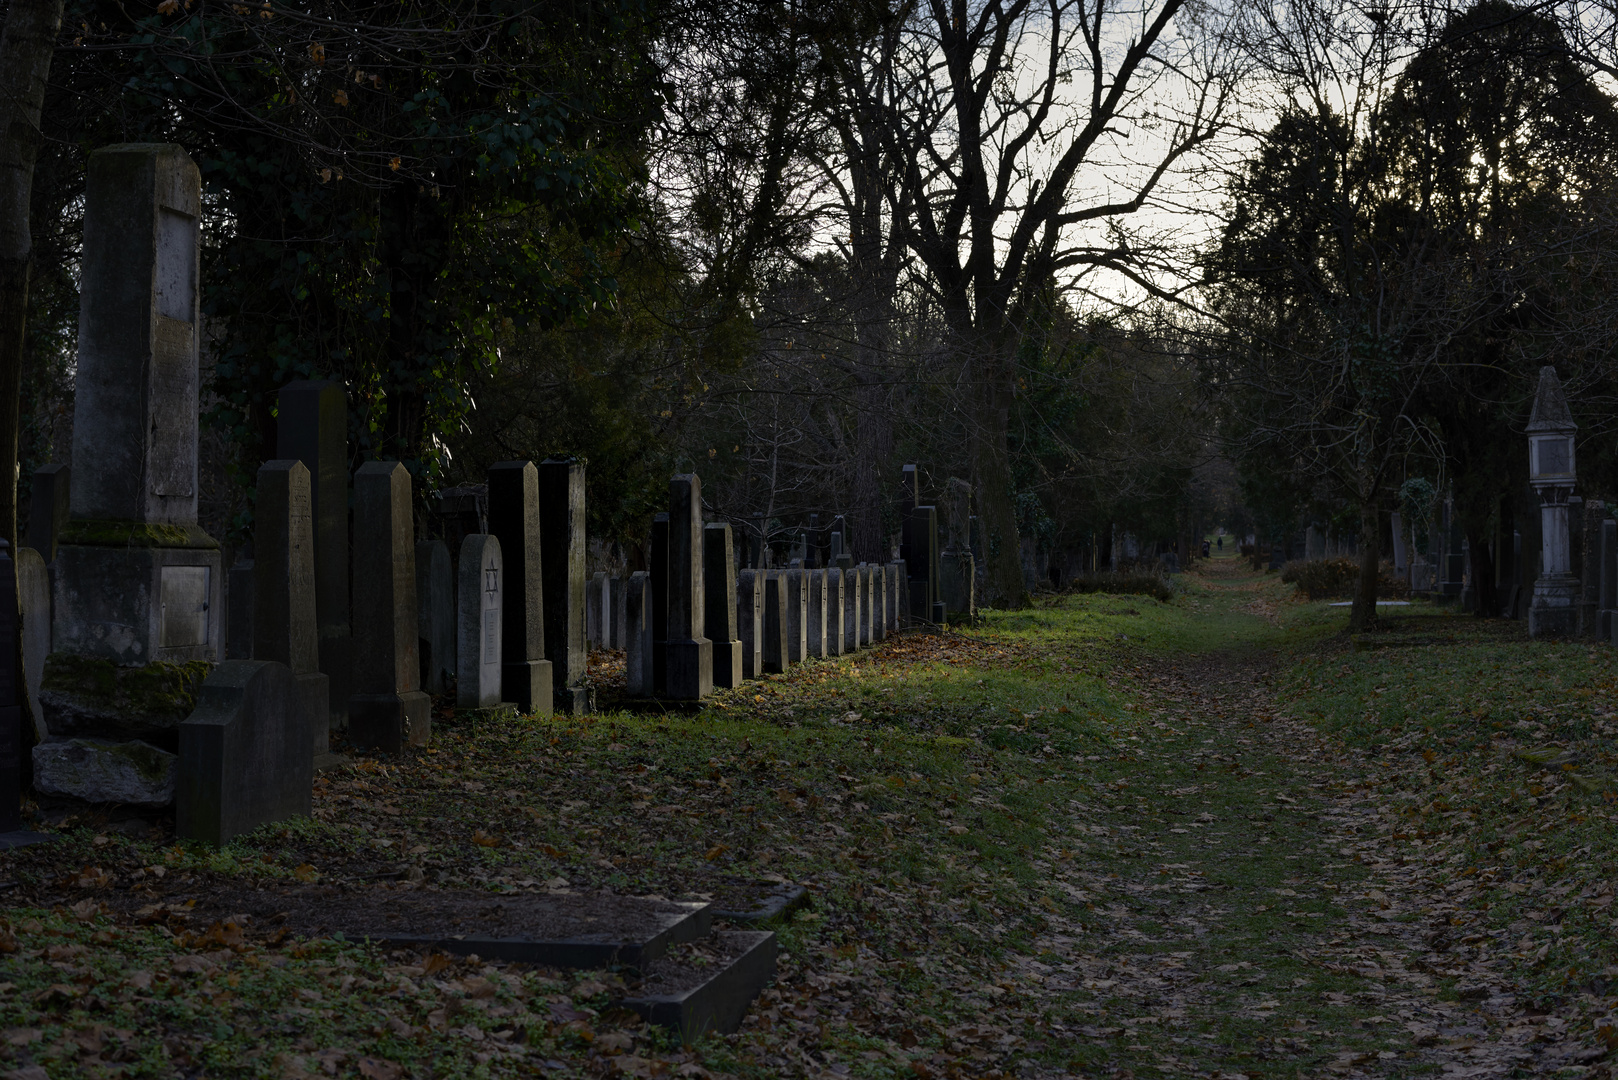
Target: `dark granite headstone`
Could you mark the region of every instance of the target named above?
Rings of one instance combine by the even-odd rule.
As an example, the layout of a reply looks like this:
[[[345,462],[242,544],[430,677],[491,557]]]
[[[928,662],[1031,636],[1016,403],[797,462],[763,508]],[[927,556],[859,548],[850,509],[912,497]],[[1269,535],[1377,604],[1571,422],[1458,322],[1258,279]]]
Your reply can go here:
[[[651,697],[653,692],[650,577],[647,572],[632,572],[627,581],[624,595],[626,674],[628,696],[636,698]]]
[[[457,608],[455,598],[455,574],[448,549],[443,540],[435,539],[419,541],[416,546],[416,558],[419,644],[423,690],[429,694],[440,695],[447,693],[450,680],[457,679]]]
[[[843,568],[843,598],[844,610],[843,644],[845,653],[855,653],[865,642],[861,633],[865,584],[862,580],[863,575],[857,567]]]
[[[764,570],[746,569],[738,574],[736,587],[738,632],[742,648],[742,670],[745,678],[756,679],[763,675],[764,605]]]
[[[329,730],[340,730],[346,726],[353,647],[349,602],[349,473],[347,401],[344,383],[332,380],[295,380],[282,387],[277,396],[277,458],[301,460],[310,473],[315,569],[315,607],[319,630],[320,669],[329,679]]]
[[[488,469],[487,506],[488,533],[500,541],[504,571],[502,699],[526,714],[551,715],[553,699],[553,671],[547,655],[538,468],[529,460],[497,463]]]
[[[407,470],[399,462],[375,461],[363,464],[354,476],[354,539],[352,568],[354,636],[352,690],[349,706],[349,737],[354,746],[396,753],[408,746],[425,746],[430,736],[431,701],[420,689],[411,484]]]
[[[699,700],[713,692],[713,644],[704,634],[703,585],[703,530],[700,478],[695,474],[682,474],[671,478],[670,487],[666,693],[676,700]]]
[[[291,670],[298,696],[308,711],[307,727],[312,737],[311,751],[316,757],[329,752],[329,685],[327,676],[320,670],[319,631],[317,624],[313,524],[309,471],[299,459],[268,461],[258,470],[255,512],[254,659],[274,661]]]
[[[704,634],[712,643],[713,685],[716,690],[738,687],[743,680],[742,644],[736,632],[737,607],[734,558],[731,529],[729,523],[709,523],[703,529]]]
[[[825,572],[826,589],[825,612],[826,638],[825,655],[832,657],[844,655],[848,650],[845,644],[846,621],[845,616],[845,577],[847,572],[840,568],[832,567]]]
[[[806,635],[805,653],[810,657],[821,658],[826,656],[826,585],[827,571],[823,569],[807,570]]]
[[[781,571],[763,571],[763,672],[771,674],[779,674],[785,672],[789,662],[786,573]]]
[[[308,749],[313,739],[308,723],[308,707],[290,670],[275,661],[250,660],[221,662],[203,683],[195,710],[179,727],[179,764],[176,791],[176,830],[180,837],[217,845],[263,824],[312,813],[313,759]]]
[[[486,534],[470,534],[463,539],[457,569],[457,707],[470,709],[495,707],[501,703],[502,681],[502,595],[504,572],[500,542],[496,537]]]
[[[553,708],[568,715],[585,715],[593,709],[593,701],[587,675],[588,653],[585,642],[586,524],[585,464],[575,459],[548,459],[539,465],[540,529],[544,577],[546,657],[550,660],[553,680]]]

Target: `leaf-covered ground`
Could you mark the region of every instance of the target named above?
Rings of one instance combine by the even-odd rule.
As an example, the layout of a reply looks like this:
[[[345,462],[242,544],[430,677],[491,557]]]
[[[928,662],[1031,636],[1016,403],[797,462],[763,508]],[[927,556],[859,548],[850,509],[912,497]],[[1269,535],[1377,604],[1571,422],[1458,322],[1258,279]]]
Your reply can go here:
[[[904,635],[850,661],[815,663],[726,694],[698,714],[615,713],[583,720],[438,717],[432,748],[321,777],[314,819],[262,830],[217,852],[181,844],[122,815],[86,814],[56,822],[57,842],[0,856],[0,1056],[15,1077],[842,1076],[875,1077],[1605,1075],[1615,958],[1609,692],[1618,673],[1611,648],[1525,642],[1516,624],[1484,623],[1415,604],[1354,647],[1343,610],[1298,602],[1274,578],[1215,559],[1165,603],[1138,596],[1063,597],[960,633]],[[298,938],[275,926],[194,917],[190,901],[259,882],[298,881],[380,890],[598,891],[726,900],[778,878],[806,884],[815,904],[783,928],[780,971],[739,1034],[683,1045],[612,1004],[633,988],[619,973],[559,972]]]

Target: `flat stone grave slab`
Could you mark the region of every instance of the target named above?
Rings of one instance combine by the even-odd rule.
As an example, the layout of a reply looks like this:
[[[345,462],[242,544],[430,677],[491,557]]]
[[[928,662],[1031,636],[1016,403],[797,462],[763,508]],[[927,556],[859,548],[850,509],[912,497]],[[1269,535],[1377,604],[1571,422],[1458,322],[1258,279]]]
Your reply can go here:
[[[675,945],[646,969],[637,988],[620,1003],[654,1024],[674,1030],[687,1043],[708,1032],[729,1033],[737,1031],[749,1006],[774,975],[777,952],[776,935],[770,931],[749,930],[729,931],[719,930],[695,940]]]
[[[311,936],[341,936],[353,940],[561,968],[599,968],[621,966],[643,971],[673,946],[710,935],[712,904],[589,893],[494,893],[481,891],[383,888],[341,890],[334,886],[284,886],[223,891],[200,897],[190,921],[199,924],[241,912],[259,926],[284,924],[291,932]],[[164,901],[171,905],[186,897],[169,896]]]
[[[810,897],[805,887],[788,882],[761,881],[737,878],[727,880],[714,901],[713,918],[759,927],[789,920],[792,915],[809,905]]]

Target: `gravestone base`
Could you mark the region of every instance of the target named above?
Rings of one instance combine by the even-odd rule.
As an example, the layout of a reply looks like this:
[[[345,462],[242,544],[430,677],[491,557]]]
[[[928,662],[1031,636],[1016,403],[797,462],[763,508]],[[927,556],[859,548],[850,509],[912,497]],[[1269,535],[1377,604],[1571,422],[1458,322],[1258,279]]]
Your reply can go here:
[[[552,707],[556,713],[565,715],[582,716],[588,715],[595,711],[595,699],[593,686],[573,686],[554,689]]]
[[[302,704],[308,718],[313,754],[318,756],[329,752],[329,681],[326,675],[318,671],[295,675],[296,700]]]
[[[315,754],[313,760],[313,770],[316,774],[333,771],[354,765],[353,757],[329,751]]]
[[[678,700],[697,700],[707,697],[713,691],[713,643],[704,638],[687,641],[671,641],[667,643],[666,658],[666,696]]]
[[[455,711],[458,718],[486,719],[515,719],[519,714],[519,710],[515,703],[507,702],[500,702],[492,705],[465,707],[458,706]]]
[[[211,661],[222,653],[225,578],[220,552],[204,532],[194,526],[90,522],[72,522],[68,536],[90,535],[106,544],[64,543],[58,547],[53,600],[53,646],[55,651],[107,658],[127,666],[158,660],[174,662]]]
[[[181,837],[219,845],[260,825],[312,812],[313,765],[307,688],[285,665],[272,661],[238,660],[221,663],[203,684],[196,711],[180,726],[179,778],[176,793],[176,832]]]
[[[6,851],[50,841],[54,838],[49,834],[44,834],[23,830],[17,830],[8,832],[0,832],[0,851]]]
[[[714,689],[728,689],[739,687],[744,680],[743,671],[743,648],[740,640],[711,642],[713,652],[712,669],[712,685]]]
[[[553,711],[553,684],[552,663],[547,660],[527,660],[503,663],[501,677],[502,699],[515,705],[520,712],[526,715],[549,716]]]
[[[1529,625],[1528,630],[1530,638],[1551,637],[1572,637],[1577,629],[1577,613],[1580,584],[1578,579],[1568,573],[1552,576],[1541,576],[1533,585],[1533,595],[1528,614]]]
[[[399,753],[407,746],[425,746],[429,740],[431,728],[431,698],[421,690],[400,693],[373,695],[354,695],[349,702],[349,741],[357,748],[378,750],[388,753]]]
[[[34,789],[49,795],[63,795],[94,803],[156,808],[166,807],[174,802],[177,756],[137,740],[118,742],[89,738],[55,739],[33,747]]]

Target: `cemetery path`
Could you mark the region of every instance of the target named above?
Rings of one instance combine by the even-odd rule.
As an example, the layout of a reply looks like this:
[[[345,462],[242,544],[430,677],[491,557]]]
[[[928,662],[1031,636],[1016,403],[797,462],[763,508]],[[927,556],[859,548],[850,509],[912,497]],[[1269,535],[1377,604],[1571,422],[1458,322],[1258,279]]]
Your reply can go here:
[[[1555,1008],[1533,1007],[1512,980],[1501,933],[1477,932],[1455,893],[1468,887],[1438,880],[1450,852],[1441,839],[1411,835],[1402,789],[1386,792],[1367,776],[1367,759],[1278,706],[1272,662],[1241,651],[1213,651],[1140,665],[1123,660],[1119,671],[1149,719],[1122,771],[1070,815],[1080,865],[1061,872],[1062,883],[1104,917],[1087,937],[1053,933],[1022,964],[1053,985],[1067,983],[1092,993],[1071,1004],[1078,1036],[1111,1041],[1121,1052],[1110,1063],[1138,1075],[1313,1076],[1399,1076],[1439,1071],[1456,1078],[1583,1074],[1607,1053]],[[1224,583],[1211,574],[1205,603],[1276,621],[1272,600],[1248,597],[1251,581]]]

